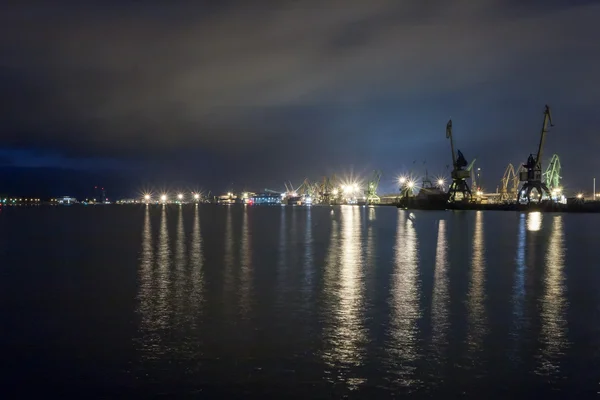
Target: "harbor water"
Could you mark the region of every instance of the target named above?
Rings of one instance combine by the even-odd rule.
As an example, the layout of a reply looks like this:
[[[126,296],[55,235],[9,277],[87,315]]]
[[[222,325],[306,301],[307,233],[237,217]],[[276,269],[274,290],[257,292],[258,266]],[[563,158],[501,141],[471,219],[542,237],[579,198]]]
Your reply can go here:
[[[33,392],[90,397],[115,397],[290,398],[385,398],[404,395],[429,398],[590,397],[600,392],[600,216],[596,214],[527,213],[482,211],[409,211],[388,207],[339,206],[333,207],[176,205],[6,208],[0,212],[0,298],[3,391],[21,396]]]

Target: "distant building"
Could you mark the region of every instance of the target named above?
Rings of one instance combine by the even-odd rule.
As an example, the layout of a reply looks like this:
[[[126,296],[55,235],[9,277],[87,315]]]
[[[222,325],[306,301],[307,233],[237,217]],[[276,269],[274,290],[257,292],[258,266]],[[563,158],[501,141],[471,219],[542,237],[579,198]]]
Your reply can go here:
[[[127,198],[125,199],[121,199],[116,201],[116,204],[133,204],[140,203],[140,201],[136,199],[133,199]]]
[[[236,203],[241,202],[241,199],[238,200],[238,196],[233,194],[234,193],[228,193],[223,195],[222,195],[217,198],[217,202],[220,204],[232,204]]]
[[[69,196],[61,196],[63,197],[58,197],[55,199],[54,199],[57,204],[66,205],[74,204],[78,203],[77,199],[73,197]]]
[[[250,198],[251,204],[262,205],[270,205],[281,204],[281,195],[276,193],[259,193],[254,195]]]

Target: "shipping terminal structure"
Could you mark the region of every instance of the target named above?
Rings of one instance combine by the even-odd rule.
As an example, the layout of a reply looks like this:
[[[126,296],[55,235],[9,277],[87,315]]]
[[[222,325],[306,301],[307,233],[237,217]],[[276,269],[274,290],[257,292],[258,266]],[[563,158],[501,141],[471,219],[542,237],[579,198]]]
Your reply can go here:
[[[567,198],[562,182],[560,157],[553,153],[544,171],[543,160],[547,135],[554,125],[550,108],[547,104],[544,108],[541,129],[536,153],[529,153],[525,162],[513,165],[509,163],[494,192],[485,191],[482,184],[481,168],[476,165],[477,159],[473,157],[470,161],[456,145],[452,119],[446,123],[445,135],[449,142],[451,153],[451,171],[447,186],[445,176],[430,177],[426,168],[424,177],[418,180],[412,173],[392,178],[397,191],[392,193],[378,193],[383,174],[381,170],[373,170],[368,179],[364,180],[352,176],[340,178],[333,174],[314,181],[306,178],[297,186],[288,181],[284,184],[285,190],[262,189],[258,191],[246,190],[236,191],[232,188],[221,196],[199,190],[190,192],[180,191],[173,193],[144,191],[137,197],[118,200],[113,204],[180,204],[191,204],[210,203],[221,205],[233,205],[240,204],[253,206],[272,205],[303,206],[320,206],[349,205],[366,206],[391,205],[406,209],[441,210],[531,210],[600,212],[600,195],[594,189],[590,197],[578,192]],[[88,205],[111,204],[103,187],[94,185],[94,198],[79,202],[70,196],[58,197],[45,202],[38,199],[33,204],[69,205],[76,204]],[[14,196],[0,196],[0,206],[19,206],[31,204]],[[100,202],[95,201],[100,196]]]
[[[469,164],[462,152],[455,148],[451,119],[446,126],[446,136],[450,141],[452,161],[451,183],[447,192],[432,189],[427,174],[419,191],[415,194],[415,183],[400,179],[401,196],[397,204],[398,208],[415,209],[498,210],[530,210],[553,211],[591,211],[600,212],[600,203],[596,202],[595,183],[591,202],[584,202],[582,192],[568,199],[564,195],[560,182],[561,164],[557,154],[553,155],[545,172],[542,163],[546,139],[549,129],[554,126],[550,108],[547,104],[544,109],[542,125],[537,152],[528,156],[526,161],[516,171],[512,164],[509,164],[495,193],[484,193],[482,187],[477,184],[474,166],[475,158]]]

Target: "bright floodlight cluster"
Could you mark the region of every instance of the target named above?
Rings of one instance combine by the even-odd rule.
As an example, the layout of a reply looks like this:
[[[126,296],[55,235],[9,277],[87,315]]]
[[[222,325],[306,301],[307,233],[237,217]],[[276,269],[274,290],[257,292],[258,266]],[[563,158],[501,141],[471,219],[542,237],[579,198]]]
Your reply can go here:
[[[342,190],[344,194],[352,194],[358,192],[359,188],[358,184],[356,183],[351,183],[353,184],[348,184],[342,185]]]
[[[399,183],[401,186],[405,186],[410,189],[413,189],[415,186],[415,182],[413,179],[403,176],[402,175],[399,179]]]
[[[165,192],[158,195],[159,196],[155,196],[151,193],[143,193],[142,196],[144,203],[150,203],[155,202],[168,203],[171,197]],[[199,201],[201,198],[201,194],[196,192],[192,192],[189,196],[179,191],[175,197],[176,198],[176,202],[180,203],[184,202],[189,199],[189,200],[193,199],[195,201]]]

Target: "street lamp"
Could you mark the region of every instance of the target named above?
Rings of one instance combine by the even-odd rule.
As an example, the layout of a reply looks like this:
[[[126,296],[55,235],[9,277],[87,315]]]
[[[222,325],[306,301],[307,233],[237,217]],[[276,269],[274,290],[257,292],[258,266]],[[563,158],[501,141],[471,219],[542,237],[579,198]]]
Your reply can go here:
[[[163,203],[165,203],[167,201],[167,197],[166,194],[162,194],[160,198]]]
[[[200,196],[198,193],[195,193],[194,195],[194,199],[197,200],[199,200]]]

